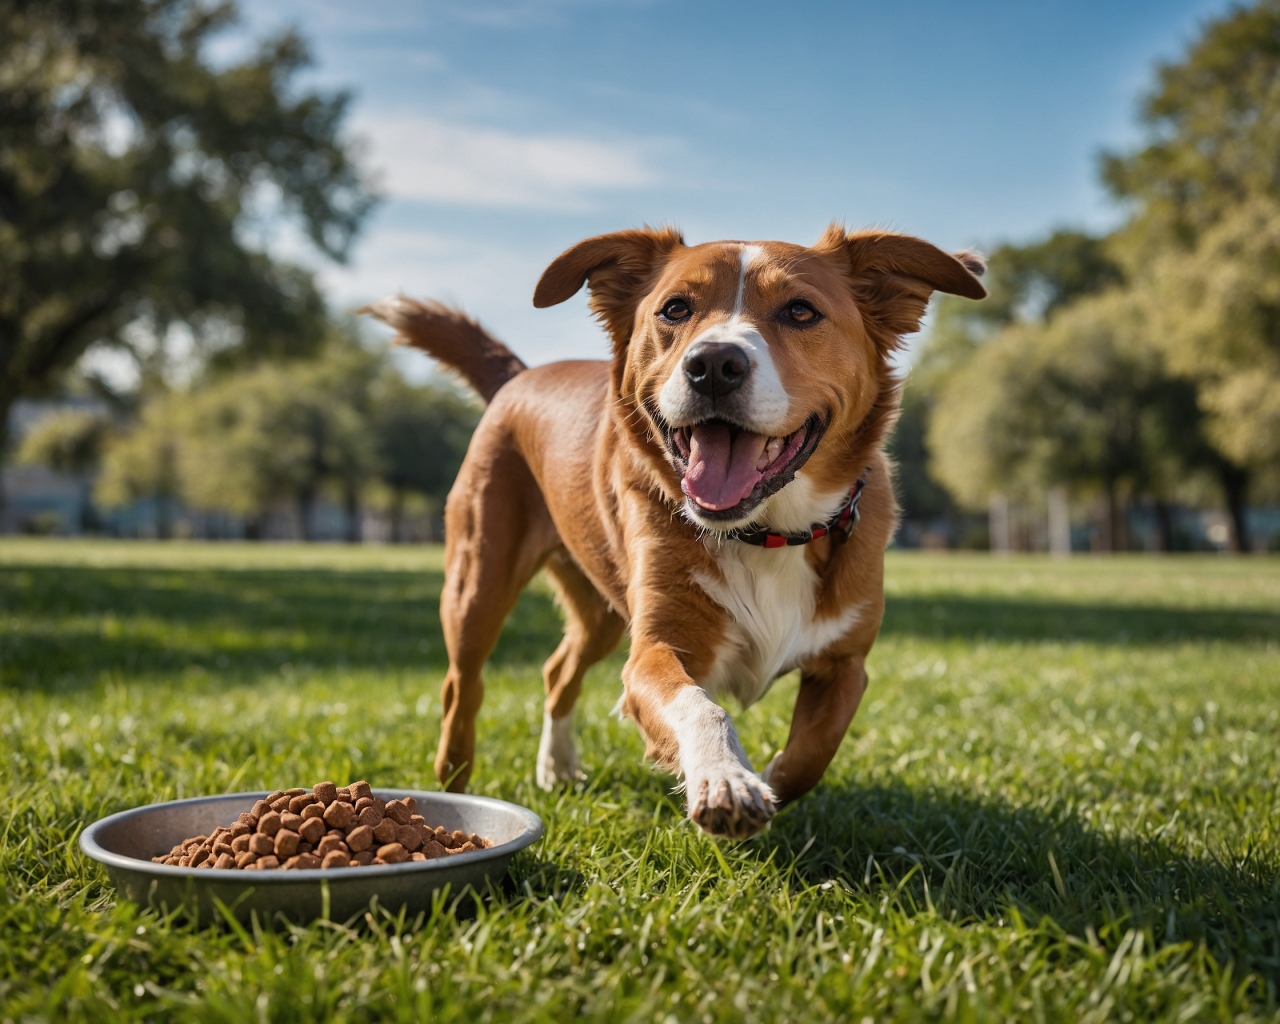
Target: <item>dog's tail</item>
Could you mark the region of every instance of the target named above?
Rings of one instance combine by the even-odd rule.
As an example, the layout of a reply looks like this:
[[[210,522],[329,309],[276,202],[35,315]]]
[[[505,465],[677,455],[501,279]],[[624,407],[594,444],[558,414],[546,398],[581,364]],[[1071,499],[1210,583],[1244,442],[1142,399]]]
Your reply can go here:
[[[359,309],[397,330],[396,342],[423,350],[462,376],[487,404],[504,384],[528,367],[507,346],[489,334],[475,321],[460,311],[431,300],[423,302],[400,296],[393,296]]]

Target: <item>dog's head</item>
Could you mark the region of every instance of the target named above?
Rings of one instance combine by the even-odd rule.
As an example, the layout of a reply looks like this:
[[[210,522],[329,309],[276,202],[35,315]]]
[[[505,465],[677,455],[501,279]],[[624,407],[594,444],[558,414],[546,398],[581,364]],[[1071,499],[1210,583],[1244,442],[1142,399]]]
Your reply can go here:
[[[835,225],[811,248],[781,242],[718,242],[689,247],[675,230],[636,230],[589,238],[563,253],[544,271],[533,300],[539,308],[562,302],[588,283],[592,307],[614,342],[613,381],[615,407],[673,499],[678,486],[689,519],[718,532],[762,524],[796,532],[825,517],[861,472],[869,450],[880,442],[896,407],[897,383],[888,359],[904,334],[915,332],[934,289],[982,299],[982,259],[968,252],[952,256],[915,237],[882,232],[847,233]],[[803,466],[807,485],[802,502],[780,500]]]

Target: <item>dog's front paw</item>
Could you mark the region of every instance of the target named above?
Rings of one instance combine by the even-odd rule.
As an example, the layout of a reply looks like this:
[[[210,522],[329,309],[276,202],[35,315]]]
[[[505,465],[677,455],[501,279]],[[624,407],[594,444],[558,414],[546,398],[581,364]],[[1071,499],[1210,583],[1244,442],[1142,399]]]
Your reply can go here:
[[[544,721],[535,770],[537,784],[543,789],[549,791],[561,783],[575,781],[583,777],[578,766],[572,723],[572,715],[556,720],[544,711]]]
[[[710,835],[738,838],[750,837],[764,827],[777,811],[776,799],[770,786],[751,771],[734,763],[725,763],[708,770],[693,772],[686,780],[689,818]]]

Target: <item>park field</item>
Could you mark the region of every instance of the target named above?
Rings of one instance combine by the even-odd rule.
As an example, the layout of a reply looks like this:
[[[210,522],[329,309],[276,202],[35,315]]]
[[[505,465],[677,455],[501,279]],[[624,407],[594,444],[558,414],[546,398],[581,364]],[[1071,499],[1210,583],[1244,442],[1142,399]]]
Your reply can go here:
[[[564,1021],[573,1018],[643,1022],[1001,1020],[1280,1020],[1280,558],[1140,557],[1050,559],[890,553],[887,620],[870,662],[871,689],[825,782],[750,842],[713,842],[685,822],[673,780],[644,765],[635,728],[612,717],[622,653],[593,670],[577,717],[585,783],[548,795],[532,783],[540,723],[540,663],[557,643],[559,619],[547,589],[535,582],[521,600],[490,663],[473,790],[530,805],[547,821],[546,838],[515,860],[509,881],[472,915],[401,921],[382,915],[303,928],[203,929],[118,902],[102,871],[78,854],[77,833],[93,819],[140,803],[333,778],[429,788],[445,656],[436,612],[442,581],[439,549],[0,541],[0,812],[0,1021]],[[760,766],[784,739],[797,681],[784,677],[758,706],[735,716],[747,753]]]

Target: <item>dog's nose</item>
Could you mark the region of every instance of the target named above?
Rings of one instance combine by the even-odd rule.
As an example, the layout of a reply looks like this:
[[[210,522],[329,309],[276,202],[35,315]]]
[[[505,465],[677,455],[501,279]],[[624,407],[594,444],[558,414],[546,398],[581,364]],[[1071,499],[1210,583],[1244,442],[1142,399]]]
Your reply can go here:
[[[697,392],[715,399],[725,396],[740,387],[746,377],[750,367],[749,359],[744,349],[737,344],[705,342],[692,347],[683,358],[683,372],[691,388]]]

